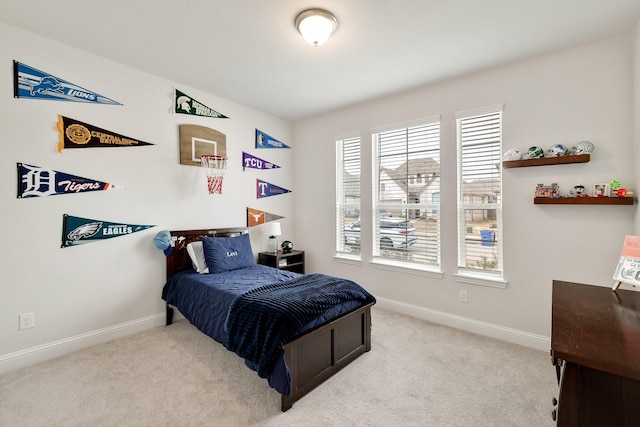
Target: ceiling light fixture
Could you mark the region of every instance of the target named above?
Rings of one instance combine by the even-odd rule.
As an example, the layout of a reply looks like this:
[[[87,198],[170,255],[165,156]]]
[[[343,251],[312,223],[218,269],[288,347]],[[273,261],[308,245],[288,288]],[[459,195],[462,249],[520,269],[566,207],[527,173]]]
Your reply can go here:
[[[310,9],[302,12],[295,18],[295,25],[298,30],[306,41],[317,47],[327,41],[328,39],[337,28],[338,23],[336,18],[332,13],[322,9]]]

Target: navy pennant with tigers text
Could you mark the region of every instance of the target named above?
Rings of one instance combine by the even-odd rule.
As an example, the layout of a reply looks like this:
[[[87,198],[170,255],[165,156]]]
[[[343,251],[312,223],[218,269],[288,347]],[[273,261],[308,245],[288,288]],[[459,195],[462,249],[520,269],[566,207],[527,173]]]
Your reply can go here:
[[[18,183],[18,198],[38,197],[96,191],[103,191],[124,188],[124,186],[82,177],[37,166],[29,165],[21,163],[17,163]]]

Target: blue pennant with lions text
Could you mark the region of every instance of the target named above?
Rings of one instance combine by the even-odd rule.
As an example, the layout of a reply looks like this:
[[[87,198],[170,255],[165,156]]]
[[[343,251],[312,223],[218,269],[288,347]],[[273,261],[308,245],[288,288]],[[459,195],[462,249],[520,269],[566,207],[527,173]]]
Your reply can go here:
[[[123,104],[52,75],[14,60],[14,98],[23,98],[64,101],[100,104],[121,105]]]

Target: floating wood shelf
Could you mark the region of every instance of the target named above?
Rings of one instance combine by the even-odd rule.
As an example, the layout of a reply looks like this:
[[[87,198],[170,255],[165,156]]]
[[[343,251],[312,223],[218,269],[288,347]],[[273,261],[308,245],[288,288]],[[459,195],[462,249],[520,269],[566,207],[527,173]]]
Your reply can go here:
[[[547,198],[536,197],[534,200],[534,204],[570,204],[593,205],[634,205],[634,197],[579,197],[581,198],[573,197]]]
[[[535,166],[539,166],[560,164],[581,163],[585,163],[590,161],[590,154],[581,154],[579,155],[573,155],[558,157],[521,160],[503,161],[502,164],[503,168],[513,168]]]

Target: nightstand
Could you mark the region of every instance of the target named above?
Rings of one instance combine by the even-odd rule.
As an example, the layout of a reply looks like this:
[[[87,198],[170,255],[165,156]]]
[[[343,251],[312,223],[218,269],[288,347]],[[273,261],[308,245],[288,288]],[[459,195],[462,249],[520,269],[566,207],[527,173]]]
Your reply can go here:
[[[293,250],[289,253],[283,253],[281,249],[277,253],[267,252],[259,252],[258,263],[264,265],[283,270],[287,270],[304,274],[305,270],[305,251]]]

